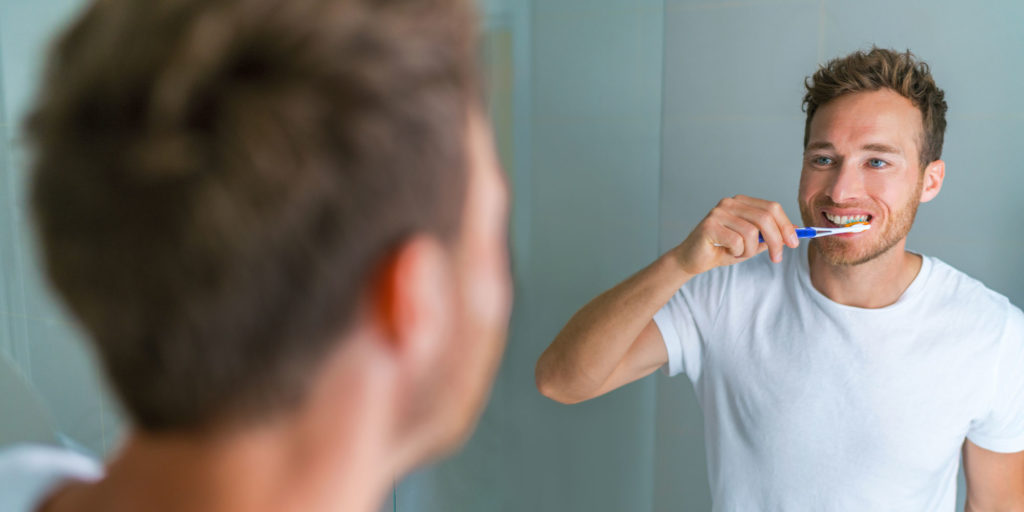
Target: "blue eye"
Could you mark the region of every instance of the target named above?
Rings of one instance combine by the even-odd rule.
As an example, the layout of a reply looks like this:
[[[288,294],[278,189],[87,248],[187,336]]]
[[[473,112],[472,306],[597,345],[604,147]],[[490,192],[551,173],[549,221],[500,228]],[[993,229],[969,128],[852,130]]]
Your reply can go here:
[[[834,162],[830,157],[822,156],[816,156],[813,161],[817,165],[822,166],[826,166],[830,165]]]
[[[884,167],[887,163],[883,160],[875,158],[873,158],[868,160],[868,165],[873,168],[880,168]]]

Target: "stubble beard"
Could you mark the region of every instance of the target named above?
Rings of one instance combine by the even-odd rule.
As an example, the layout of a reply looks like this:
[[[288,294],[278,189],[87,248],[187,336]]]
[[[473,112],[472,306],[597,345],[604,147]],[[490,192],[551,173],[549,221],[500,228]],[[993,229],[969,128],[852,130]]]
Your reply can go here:
[[[854,266],[864,264],[881,256],[889,251],[908,235],[915,219],[920,202],[920,193],[923,183],[919,182],[916,192],[904,206],[897,210],[887,223],[883,232],[876,243],[868,247],[859,248],[853,247],[852,241],[835,237],[824,237],[811,240],[810,249],[814,250],[828,264],[834,266]],[[810,225],[815,222],[815,212],[827,207],[841,207],[833,203],[816,205],[813,210],[801,202],[800,211],[805,225]],[[864,233],[870,234],[876,227],[872,226],[872,230]]]

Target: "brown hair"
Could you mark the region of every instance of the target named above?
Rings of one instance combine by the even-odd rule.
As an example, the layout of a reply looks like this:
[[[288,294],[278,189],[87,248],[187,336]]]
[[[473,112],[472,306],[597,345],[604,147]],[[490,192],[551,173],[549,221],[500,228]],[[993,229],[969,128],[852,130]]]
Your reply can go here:
[[[941,157],[944,133],[946,126],[945,115],[947,108],[943,91],[938,88],[926,63],[917,59],[909,50],[903,53],[874,47],[868,52],[858,51],[844,57],[831,60],[805,81],[806,93],[803,99],[803,109],[807,113],[804,137],[804,147],[808,143],[811,120],[819,107],[840,96],[854,92],[875,91],[884,88],[890,89],[910,100],[922,113],[923,131],[919,144],[920,162],[922,167]]]
[[[50,58],[45,84],[27,127],[35,152],[31,195],[49,279],[93,340],[112,383],[134,421],[146,430],[203,428],[214,422],[256,419],[285,409],[301,399],[312,371],[348,327],[370,275],[394,247],[413,233],[430,233],[449,243],[458,235],[467,180],[465,135],[467,115],[477,102],[474,15],[468,0],[107,0],[94,3],[63,35]]]

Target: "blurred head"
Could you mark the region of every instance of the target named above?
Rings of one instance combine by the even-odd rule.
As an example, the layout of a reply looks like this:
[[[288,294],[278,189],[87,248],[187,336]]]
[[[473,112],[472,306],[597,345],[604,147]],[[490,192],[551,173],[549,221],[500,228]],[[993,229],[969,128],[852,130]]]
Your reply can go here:
[[[937,87],[925,63],[917,60],[910,52],[901,53],[875,48],[868,52],[859,52],[833,60],[821,67],[807,83],[804,107],[807,113],[804,141],[804,158],[800,183],[799,202],[804,225],[833,227],[862,219],[873,225],[868,231],[813,240],[812,245],[829,263],[836,265],[855,265],[869,261],[904,243],[911,227],[919,204],[935,197],[941,189],[945,168],[941,158],[946,106],[943,91]]]
[[[508,316],[509,284],[505,230],[506,192],[479,106],[472,3],[459,0],[170,0],[164,1],[108,0],[94,3],[59,41],[28,129],[36,154],[32,177],[32,204],[49,279],[93,342],[113,386],[137,428],[150,432],[201,430],[224,424],[243,425],[286,414],[299,406],[325,360],[352,343],[385,343],[406,371],[402,384],[422,398],[400,406],[398,414],[442,448],[465,436],[485,398],[503,345]],[[356,333],[375,332],[372,340],[354,340]]]

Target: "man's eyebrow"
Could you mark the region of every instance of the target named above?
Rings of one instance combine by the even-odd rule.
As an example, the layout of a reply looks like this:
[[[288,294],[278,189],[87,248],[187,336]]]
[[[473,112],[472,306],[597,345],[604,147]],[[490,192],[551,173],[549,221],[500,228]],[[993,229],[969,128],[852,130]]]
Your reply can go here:
[[[903,153],[901,149],[895,146],[881,143],[872,143],[862,146],[862,150],[893,154],[902,155]],[[834,146],[830,142],[824,141],[810,142],[805,149],[805,152],[819,149],[833,150]]]
[[[867,144],[862,147],[863,150],[885,153],[900,155],[903,153],[901,149],[897,147],[885,144],[879,143],[873,143],[871,144]]]
[[[807,151],[822,149],[834,149],[834,146],[829,142],[822,141],[813,142],[809,143],[805,149],[805,153]]]

